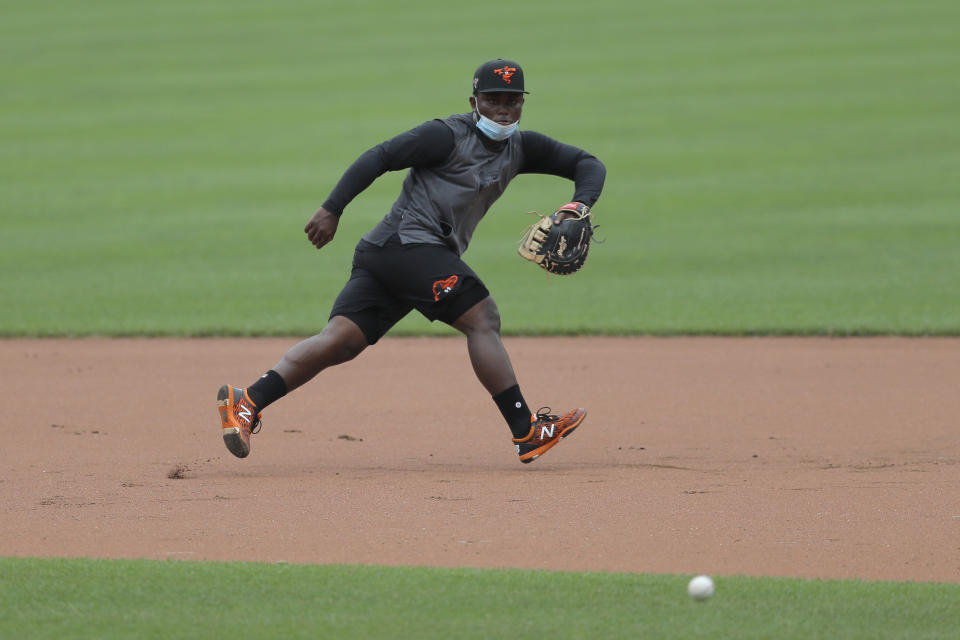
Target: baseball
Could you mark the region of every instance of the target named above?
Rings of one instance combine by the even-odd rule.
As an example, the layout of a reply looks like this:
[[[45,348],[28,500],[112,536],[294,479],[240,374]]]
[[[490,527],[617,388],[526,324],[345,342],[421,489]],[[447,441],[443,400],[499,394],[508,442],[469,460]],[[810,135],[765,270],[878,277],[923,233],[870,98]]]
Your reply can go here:
[[[688,593],[693,600],[702,601],[708,599],[714,594],[715,588],[713,580],[708,575],[699,575],[690,580],[688,587]]]

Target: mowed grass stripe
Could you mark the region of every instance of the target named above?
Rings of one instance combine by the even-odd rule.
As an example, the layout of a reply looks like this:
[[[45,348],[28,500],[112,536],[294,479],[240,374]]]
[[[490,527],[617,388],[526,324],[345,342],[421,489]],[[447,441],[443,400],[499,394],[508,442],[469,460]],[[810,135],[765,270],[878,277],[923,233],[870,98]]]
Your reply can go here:
[[[0,593],[4,606],[0,636],[41,638],[93,638],[116,637],[161,638],[255,637],[420,638],[636,638],[847,639],[946,639],[955,636],[954,612],[960,586],[947,584],[804,580],[775,578],[717,577],[715,597],[701,604],[690,600],[685,591],[690,576],[364,566],[178,562],[139,560],[30,559],[0,558]]]
[[[959,333],[960,303],[947,292],[960,286],[960,185],[960,132],[953,124],[960,96],[952,71],[960,60],[952,29],[960,14],[957,3],[830,2],[788,3],[690,1],[670,4],[600,0],[585,21],[580,3],[493,3],[513,17],[493,36],[477,41],[474,10],[428,2],[412,7],[387,3],[370,13],[345,2],[317,8],[297,3],[97,3],[91,7],[10,6],[0,27],[0,51],[11,61],[0,107],[0,203],[3,240],[1,300],[10,311],[0,319],[0,335],[105,334],[302,334],[317,331],[347,274],[354,242],[388,210],[403,176],[385,175],[350,206],[335,243],[317,254],[302,237],[302,226],[352,160],[364,149],[424,119],[466,110],[467,74],[479,61],[500,54],[524,60],[532,91],[523,124],[596,152],[608,165],[608,185],[596,211],[602,226],[587,271],[552,282],[514,255],[529,209],[547,211],[573,195],[566,181],[522,175],[489,214],[466,257],[495,293],[507,333]],[[397,327],[397,333],[447,333],[414,316]],[[256,302],[238,309],[225,277],[254,293]],[[563,313],[542,313],[562,301]]]

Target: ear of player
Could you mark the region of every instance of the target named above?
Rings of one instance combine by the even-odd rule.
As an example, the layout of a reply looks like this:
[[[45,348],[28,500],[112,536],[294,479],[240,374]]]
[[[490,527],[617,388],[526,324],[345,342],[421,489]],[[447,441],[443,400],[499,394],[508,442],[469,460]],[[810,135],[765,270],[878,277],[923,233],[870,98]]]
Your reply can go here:
[[[592,213],[587,205],[577,202],[571,202],[562,206],[549,216],[540,216],[540,220],[527,229],[518,248],[519,255],[525,259],[535,263],[547,271],[559,275],[567,275],[579,271],[585,264],[596,225],[592,224]]]

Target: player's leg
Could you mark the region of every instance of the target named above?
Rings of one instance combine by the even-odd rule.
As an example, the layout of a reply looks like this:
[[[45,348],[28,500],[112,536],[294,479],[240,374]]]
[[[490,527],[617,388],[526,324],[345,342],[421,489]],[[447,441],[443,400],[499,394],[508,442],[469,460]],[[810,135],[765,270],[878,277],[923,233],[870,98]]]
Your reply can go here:
[[[358,247],[351,276],[335,302],[326,327],[318,334],[296,344],[288,350],[277,364],[246,389],[223,385],[217,398],[224,440],[229,450],[239,457],[246,457],[250,450],[250,435],[258,430],[262,410],[296,388],[302,385],[327,368],[353,359],[369,345],[373,344],[410,310],[410,306],[392,296],[363,264],[363,251]]]
[[[516,376],[500,335],[500,314],[494,300],[489,296],[476,304],[451,324],[466,336],[469,357],[477,378],[491,395],[495,395],[517,384]]]
[[[354,358],[367,346],[366,338],[356,323],[340,315],[331,318],[326,326],[319,334],[298,343],[289,349],[275,366],[247,388],[240,388],[224,385],[219,389],[217,401],[224,441],[228,449],[238,457],[246,457],[250,451],[250,435],[258,431],[262,410],[288,393],[311,379],[324,369]]]
[[[472,307],[451,324],[466,335],[470,359],[477,377],[488,391],[510,427],[521,462],[528,463],[533,461],[575,430],[582,423],[586,412],[582,409],[573,410],[562,416],[551,415],[547,409],[531,413],[520,391],[512,365],[500,334],[500,318],[498,309],[492,298],[488,297]]]
[[[450,324],[466,336],[468,353],[475,375],[489,393],[503,416],[515,438],[527,437],[531,428],[531,412],[520,390],[513,367],[500,335],[500,313],[492,297],[487,296],[467,310]]]
[[[352,360],[368,346],[367,339],[360,327],[353,321],[343,316],[334,315],[321,332],[296,344],[288,350],[272,370],[277,373],[284,382],[285,392],[290,392],[306,383],[326,368]],[[251,386],[251,396],[257,401],[255,384]],[[271,402],[257,402],[258,406],[265,406]]]

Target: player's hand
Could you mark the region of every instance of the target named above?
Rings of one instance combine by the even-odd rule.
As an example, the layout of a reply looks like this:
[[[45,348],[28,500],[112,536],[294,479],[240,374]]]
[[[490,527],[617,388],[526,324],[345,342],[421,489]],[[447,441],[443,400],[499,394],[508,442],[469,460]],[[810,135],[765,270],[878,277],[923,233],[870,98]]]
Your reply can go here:
[[[554,222],[559,223],[567,219],[578,218],[578,214],[572,211],[566,210],[561,209],[553,214]]]
[[[310,242],[319,250],[333,239],[337,229],[339,221],[339,217],[325,209],[321,207],[311,218],[305,226],[304,231],[307,235]]]

